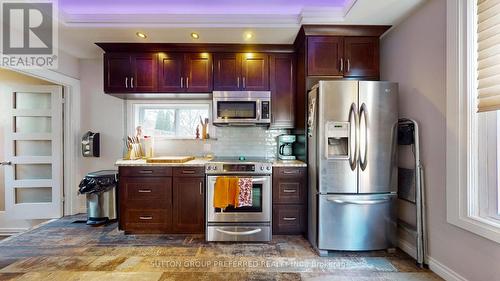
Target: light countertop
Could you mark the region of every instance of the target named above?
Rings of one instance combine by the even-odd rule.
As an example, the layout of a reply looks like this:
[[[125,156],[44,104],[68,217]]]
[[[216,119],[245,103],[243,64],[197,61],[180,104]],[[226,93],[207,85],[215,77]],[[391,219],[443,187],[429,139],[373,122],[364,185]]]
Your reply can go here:
[[[205,158],[197,158],[183,163],[146,163],[146,159],[132,160],[126,160],[120,159],[116,161],[115,166],[169,166],[173,167],[178,166],[203,166],[212,160]],[[307,167],[306,163],[299,160],[281,160],[275,159],[277,160],[273,160],[273,167]]]

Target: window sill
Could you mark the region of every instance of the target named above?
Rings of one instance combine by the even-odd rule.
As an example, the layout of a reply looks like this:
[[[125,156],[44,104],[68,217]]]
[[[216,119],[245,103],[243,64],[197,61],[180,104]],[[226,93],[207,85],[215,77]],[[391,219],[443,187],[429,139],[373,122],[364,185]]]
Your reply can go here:
[[[451,217],[449,216],[447,220],[450,223],[456,226],[478,235],[498,243],[500,243],[500,222],[497,222],[492,219],[487,219],[480,217],[466,216]]]
[[[179,141],[183,140],[184,141],[214,141],[218,139],[216,138],[212,138],[203,140],[203,139],[190,138],[186,138],[178,137],[180,138],[160,137],[154,137],[152,138],[156,141],[171,141],[169,140]]]

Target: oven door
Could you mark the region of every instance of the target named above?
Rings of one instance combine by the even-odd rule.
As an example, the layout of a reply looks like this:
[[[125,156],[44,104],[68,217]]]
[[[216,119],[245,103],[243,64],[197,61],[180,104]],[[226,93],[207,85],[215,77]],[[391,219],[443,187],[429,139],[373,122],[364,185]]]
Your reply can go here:
[[[207,223],[220,222],[271,222],[271,214],[270,210],[271,204],[271,193],[272,183],[271,176],[246,176],[252,179],[253,184],[252,187],[252,206],[244,207],[239,207],[239,208],[230,206],[223,210],[218,208],[213,208],[214,189],[217,176],[207,176],[207,202],[206,206],[207,210]]]

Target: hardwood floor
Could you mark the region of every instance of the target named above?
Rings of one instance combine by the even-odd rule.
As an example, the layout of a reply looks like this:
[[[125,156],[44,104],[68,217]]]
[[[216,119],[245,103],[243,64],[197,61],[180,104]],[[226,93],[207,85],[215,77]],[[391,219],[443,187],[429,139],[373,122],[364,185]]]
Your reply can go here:
[[[203,235],[125,235],[117,229],[116,224],[100,227],[89,227],[82,223],[72,223],[84,217],[74,216],[54,221],[19,235],[0,241],[0,280],[167,280],[306,280],[377,281],[400,280],[443,280],[428,270],[418,268],[410,257],[398,250],[394,253],[379,251],[357,253],[345,252],[335,252],[325,258],[318,257],[305,239],[299,236],[274,236],[270,243],[205,243]]]

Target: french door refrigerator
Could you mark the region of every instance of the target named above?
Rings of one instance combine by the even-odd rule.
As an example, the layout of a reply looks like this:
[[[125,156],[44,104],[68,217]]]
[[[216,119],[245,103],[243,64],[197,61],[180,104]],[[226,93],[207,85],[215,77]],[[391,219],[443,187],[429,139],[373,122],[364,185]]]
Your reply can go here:
[[[322,256],[329,250],[359,251],[392,248],[396,233],[396,222],[395,209],[397,186],[397,130],[398,116],[397,97],[398,87],[397,83],[373,81],[338,80],[340,81],[319,81],[308,94],[308,116],[307,120],[309,183],[309,215],[308,236],[311,243]]]

